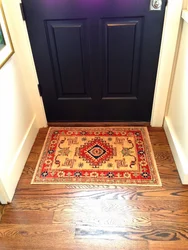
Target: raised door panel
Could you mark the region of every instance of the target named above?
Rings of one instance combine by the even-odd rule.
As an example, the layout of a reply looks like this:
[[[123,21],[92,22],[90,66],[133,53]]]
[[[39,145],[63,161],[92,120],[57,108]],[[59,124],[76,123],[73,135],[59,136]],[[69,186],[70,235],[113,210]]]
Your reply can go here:
[[[136,97],[137,93],[138,80],[139,76],[140,56],[140,49],[142,37],[141,34],[142,25],[143,21],[142,18],[123,18],[119,19],[102,19],[102,29],[101,35],[103,38],[103,45],[102,49],[103,59],[103,66],[105,74],[104,77],[104,85],[103,98],[114,97]]]
[[[90,85],[89,82],[89,46],[88,35],[86,29],[87,20],[64,20],[50,21],[50,20],[46,22],[47,29],[47,33],[49,52],[50,53],[55,85],[56,85],[56,91],[58,99],[67,98],[81,98],[90,96],[89,89]]]

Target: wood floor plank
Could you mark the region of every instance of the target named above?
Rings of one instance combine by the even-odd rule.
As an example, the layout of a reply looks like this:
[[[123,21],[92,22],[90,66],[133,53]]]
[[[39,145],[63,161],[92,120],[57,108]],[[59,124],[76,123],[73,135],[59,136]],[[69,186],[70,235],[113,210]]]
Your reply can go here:
[[[147,191],[147,188],[143,188],[137,189],[137,199],[140,200],[151,200],[162,199],[166,197],[168,197],[168,200],[188,200],[188,188],[186,187],[178,188],[174,189],[168,188],[170,189],[164,188],[163,187],[159,189],[158,188],[148,189]]]
[[[164,176],[160,179],[162,179],[162,186],[165,188],[171,188],[175,189],[178,188],[182,188],[183,186],[179,177],[178,179],[176,175],[173,179],[171,176],[170,181],[169,183],[169,176],[167,175],[165,176]]]
[[[117,227],[113,228],[109,227],[103,227],[78,226],[77,225],[75,234],[76,238],[92,239],[96,238],[99,239],[121,239],[123,238],[135,241],[135,240],[162,241],[175,241],[179,240],[186,241],[188,240],[187,230],[182,224],[180,228],[175,225],[170,224],[172,225],[166,224],[168,225],[160,225],[160,227],[153,227],[155,226],[149,227],[140,227],[136,226],[124,227]]]
[[[6,209],[6,211],[3,217],[2,216],[1,224],[48,224],[52,223],[54,215],[53,211],[43,211],[45,210],[39,211],[29,211],[11,210],[7,211]]]
[[[0,243],[1,249],[9,247],[9,249],[70,249],[97,249],[97,247],[102,247],[102,249],[124,249],[124,246],[130,246],[126,249],[141,249],[143,250],[148,249],[147,246],[148,245],[146,241],[136,242],[130,242],[129,240],[123,239],[120,241],[113,242],[108,239],[107,241],[97,240],[89,240],[75,239],[74,227],[70,226],[66,226],[62,224],[52,225],[40,225],[36,224],[30,225],[13,225],[5,224],[0,226]]]
[[[61,235],[61,237],[65,236],[70,238],[74,238],[74,236],[75,230],[73,226],[66,226],[66,227],[62,224],[45,224],[47,225],[39,224],[0,224],[0,239],[3,238],[9,237],[10,238],[15,238],[19,240],[19,238],[28,237],[32,237],[37,236],[41,237],[48,236],[49,238],[53,236],[54,235]]]
[[[5,206],[0,204],[0,220],[1,222],[1,218],[4,212],[4,210]]]
[[[111,186],[111,188],[103,185],[96,187],[98,186],[90,185],[66,185],[66,188],[63,188],[63,185],[51,185],[47,184],[41,185],[32,185],[28,184],[23,187],[18,186],[17,191],[17,195],[41,195],[41,191],[43,194],[43,196],[50,195],[56,196],[60,196],[60,194],[62,198],[73,198],[71,197],[86,199],[90,198],[91,199],[123,199],[128,200],[128,199],[132,200],[137,199],[137,195],[136,188],[132,188],[126,187],[116,188],[115,186]]]
[[[58,211],[54,213],[53,223],[59,223],[61,224],[66,222],[67,223],[73,223],[78,226],[78,225],[91,226],[99,226],[99,224],[102,228],[103,226],[114,227],[112,228],[117,227],[136,226],[143,227],[147,226],[151,226],[151,224],[150,213],[144,212],[132,212],[124,214],[117,214],[115,211],[110,213],[100,212],[85,212],[72,213],[72,211],[66,212],[65,211],[61,212]]]
[[[83,213],[109,213],[124,214],[132,212],[147,212],[160,214],[165,213],[171,214],[172,213],[177,214],[181,214],[181,212],[184,216],[187,211],[188,207],[188,201],[184,200],[175,200],[177,201],[170,200],[166,200],[162,203],[160,199],[145,202],[144,200],[110,200],[92,199],[88,199],[62,198],[61,196],[57,197],[47,196],[42,199],[38,196],[19,196],[21,195],[15,197],[14,202],[6,206],[5,212],[6,211],[47,211],[72,212],[73,215],[80,212]]]
[[[170,222],[171,223],[184,223],[188,225],[188,209],[183,210],[181,209],[182,210],[172,211],[163,211],[153,212],[150,214],[152,223],[154,221],[159,221],[161,222],[166,221],[166,223]]]
[[[188,248],[188,242],[186,241],[181,241],[181,243],[178,241],[174,242],[176,241],[149,241],[148,246],[149,244],[149,250],[162,250],[166,249],[171,250],[187,250]]]
[[[53,238],[45,237],[42,239],[32,237],[28,238],[23,238],[18,241],[14,239],[9,240],[5,238],[1,239],[1,250],[36,250],[50,250],[54,249],[61,250],[96,250],[100,249],[105,250],[149,250],[147,241],[133,241],[124,239],[122,240],[108,240],[96,239],[92,240],[92,239],[87,240],[77,239],[62,238],[58,236],[53,236]]]

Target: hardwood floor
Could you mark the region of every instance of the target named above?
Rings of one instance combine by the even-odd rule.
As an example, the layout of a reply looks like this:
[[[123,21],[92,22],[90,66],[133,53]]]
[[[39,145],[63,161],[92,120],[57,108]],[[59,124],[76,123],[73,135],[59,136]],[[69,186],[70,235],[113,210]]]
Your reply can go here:
[[[0,249],[38,249],[61,249],[68,250],[105,249],[146,250],[150,249],[154,250],[171,249],[177,250],[188,249],[188,186],[182,185],[179,178],[165,134],[163,129],[149,128],[150,136],[163,186],[161,187],[122,187],[98,188],[92,185],[88,186],[84,185],[80,186],[72,185],[65,189],[60,185],[31,185],[30,182],[48,129],[41,129],[28,159],[16,191],[14,199],[11,204],[4,206],[0,206],[0,214],[2,214],[0,226]]]

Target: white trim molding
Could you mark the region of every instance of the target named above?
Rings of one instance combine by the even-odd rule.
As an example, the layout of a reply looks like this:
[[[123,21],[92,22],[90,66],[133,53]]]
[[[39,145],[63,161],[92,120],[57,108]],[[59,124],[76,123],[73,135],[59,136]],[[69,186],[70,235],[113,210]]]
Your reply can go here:
[[[8,204],[6,203],[10,202],[9,198],[7,194],[3,184],[2,185],[2,181],[0,177],[0,203],[3,204]]]
[[[184,21],[188,23],[188,10],[183,10],[182,12],[182,16],[181,16]]]
[[[38,131],[39,130],[37,125],[36,116],[34,116],[20,144],[11,165],[7,167],[3,174],[2,175],[0,181],[0,198],[2,203],[5,204],[12,201],[13,196],[15,192],[16,187],[22,173],[24,166],[29,154],[34,142],[37,135]]]
[[[164,125],[164,129],[170,146],[177,168],[179,174],[182,182],[182,184],[188,184],[188,162],[179,142],[177,138],[176,134],[170,121],[168,118],[169,117],[165,117]]]
[[[163,31],[161,46],[159,59],[158,70],[156,79],[156,83],[154,96],[152,112],[151,121],[151,126],[156,127],[162,127],[165,115],[166,106],[167,102],[169,89],[171,80],[171,76],[173,67],[174,60],[179,29],[180,25],[183,0],[169,0],[166,8],[165,15]]]

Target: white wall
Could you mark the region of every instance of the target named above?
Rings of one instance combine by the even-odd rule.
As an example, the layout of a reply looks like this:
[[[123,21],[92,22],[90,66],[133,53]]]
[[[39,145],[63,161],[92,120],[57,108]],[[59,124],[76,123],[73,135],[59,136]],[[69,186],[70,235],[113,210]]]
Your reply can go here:
[[[18,181],[31,148],[39,128],[40,127],[46,126],[46,121],[42,101],[38,94],[37,83],[38,85],[37,78],[32,57],[25,25],[24,21],[22,19],[19,4],[20,0],[4,0],[3,4],[13,43],[15,53],[5,65],[0,70],[0,115],[1,119],[0,126],[0,202],[5,200],[1,194],[2,189],[6,190],[7,200],[11,201]]]
[[[175,71],[171,93],[170,99],[169,106],[166,117],[165,118],[165,122],[164,126],[173,154],[176,164],[183,184],[188,184],[188,11],[184,11],[184,16],[187,17],[187,21],[183,20],[183,25],[180,43]]]

